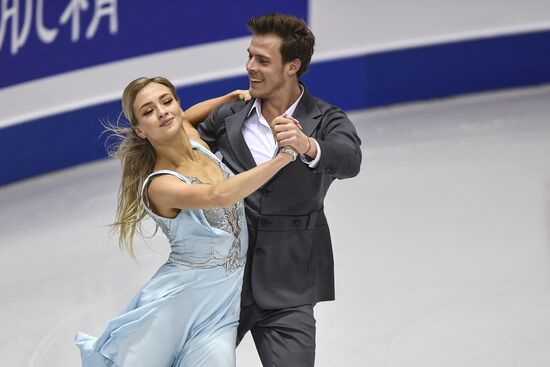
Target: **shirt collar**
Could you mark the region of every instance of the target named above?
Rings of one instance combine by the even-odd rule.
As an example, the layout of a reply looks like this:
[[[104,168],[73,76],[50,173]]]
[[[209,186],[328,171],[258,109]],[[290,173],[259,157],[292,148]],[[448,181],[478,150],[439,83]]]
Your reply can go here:
[[[304,88],[300,83],[301,93],[298,99],[283,113],[290,116],[292,116],[294,112],[304,93]],[[261,118],[261,100],[258,98],[256,98],[252,107],[248,113],[246,118],[250,117],[251,113],[255,110],[259,118],[260,116]]]

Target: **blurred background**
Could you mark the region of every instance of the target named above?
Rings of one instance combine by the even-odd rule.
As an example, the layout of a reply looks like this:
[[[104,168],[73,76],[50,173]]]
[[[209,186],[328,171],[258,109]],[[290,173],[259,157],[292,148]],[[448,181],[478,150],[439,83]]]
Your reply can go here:
[[[101,121],[118,119],[122,89],[137,76],[164,76],[175,82],[183,107],[246,86],[245,64],[250,36],[245,24],[251,16],[280,11],[307,19],[318,40],[311,69],[302,79],[313,94],[346,110],[363,140],[363,166],[359,177],[334,183],[325,205],[331,227],[336,261],[337,301],[317,305],[318,335],[316,364],[321,367],[344,363],[349,366],[511,366],[549,366],[550,355],[550,2],[542,0],[420,0],[416,1],[328,0],[203,1],[199,2],[90,0],[0,0],[0,324],[0,361],[9,366],[76,366],[80,360],[72,339],[77,329],[97,336],[107,320],[122,310],[135,292],[167,258],[167,243],[161,234],[138,242],[137,262],[119,249],[107,226],[113,220],[120,174],[119,163],[106,157]],[[237,350],[238,366],[260,366],[250,337]]]

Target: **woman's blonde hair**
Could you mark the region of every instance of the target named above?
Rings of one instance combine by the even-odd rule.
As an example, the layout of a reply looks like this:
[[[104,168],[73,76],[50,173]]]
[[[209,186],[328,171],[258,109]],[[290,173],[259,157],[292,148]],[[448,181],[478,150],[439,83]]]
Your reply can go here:
[[[121,248],[126,248],[133,257],[134,249],[133,244],[135,232],[142,234],[141,221],[147,213],[141,203],[141,189],[145,179],[153,171],[156,159],[156,153],[149,141],[138,136],[134,129],[138,122],[133,107],[137,94],[146,86],[151,83],[158,83],[168,87],[175,99],[179,102],[175,88],[170,81],[162,77],[155,77],[151,78],[141,77],[128,84],[122,95],[122,104],[123,112],[129,124],[119,122],[114,126],[106,126],[106,130],[110,134],[109,138],[115,138],[117,142],[109,154],[120,159],[122,167],[122,177],[119,189],[116,216],[111,228],[119,233],[119,244]]]

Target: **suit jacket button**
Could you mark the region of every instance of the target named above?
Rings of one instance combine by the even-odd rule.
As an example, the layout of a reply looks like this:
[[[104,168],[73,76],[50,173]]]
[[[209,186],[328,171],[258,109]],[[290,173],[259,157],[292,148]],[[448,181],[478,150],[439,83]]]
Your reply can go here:
[[[260,256],[264,254],[265,254],[265,250],[262,248],[257,248],[254,250],[255,254]]]
[[[264,218],[263,217],[260,221],[260,225],[263,227],[266,227],[270,225],[271,223],[268,219]]]
[[[295,227],[298,227],[300,225],[301,221],[299,220],[294,220],[292,224],[294,228]]]

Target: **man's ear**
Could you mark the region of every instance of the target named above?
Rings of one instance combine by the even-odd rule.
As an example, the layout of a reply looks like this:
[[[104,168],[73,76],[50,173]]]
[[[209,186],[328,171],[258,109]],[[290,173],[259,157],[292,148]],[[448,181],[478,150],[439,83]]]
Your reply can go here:
[[[301,64],[301,60],[297,58],[295,58],[295,59],[289,62],[289,66],[288,73],[290,75],[294,75],[300,70]]]
[[[133,127],[133,128],[136,133],[140,138],[145,139],[147,138],[146,134],[143,130],[136,126]]]

